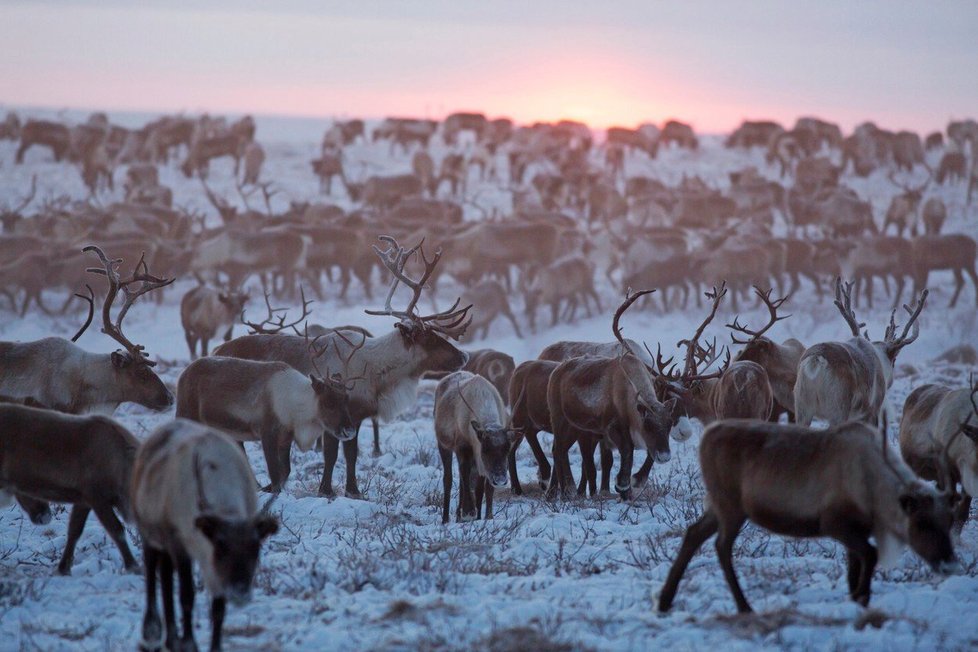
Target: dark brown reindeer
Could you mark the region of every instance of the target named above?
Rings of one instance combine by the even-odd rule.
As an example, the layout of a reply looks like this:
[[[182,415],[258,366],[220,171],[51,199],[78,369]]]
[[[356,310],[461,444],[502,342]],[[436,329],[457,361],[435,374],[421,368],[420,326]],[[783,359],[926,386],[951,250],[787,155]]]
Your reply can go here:
[[[882,341],[871,341],[866,331],[861,335],[859,331],[866,325],[858,321],[851,305],[852,283],[844,283],[839,278],[837,282],[835,304],[851,330],[852,338],[844,342],[825,342],[809,347],[801,358],[794,393],[797,422],[808,427],[815,418],[825,419],[832,426],[849,421],[859,421],[886,428],[885,395],[892,382],[895,360],[900,351],[918,338],[919,332],[918,318],[924,306],[928,293],[926,288],[912,305],[903,305],[910,317],[898,337],[894,310]]]
[[[659,597],[659,612],[670,610],[681,579],[693,555],[709,537],[717,534],[716,546],[720,564],[740,613],[752,611],[739,585],[733,566],[733,545],[746,520],[774,533],[795,537],[829,537],[841,543],[847,549],[849,594],[853,600],[866,607],[869,603],[872,574],[879,560],[885,566],[896,562],[904,545],[908,545],[937,572],[948,573],[957,566],[949,532],[952,524],[949,496],[919,481],[891,450],[878,430],[854,421],[822,430],[744,420],[724,420],[707,427],[700,445],[700,465],[707,494],[702,517],[689,527]]]
[[[80,414],[93,411],[111,413],[122,402],[133,401],[155,410],[164,410],[173,404],[173,396],[152,369],[156,363],[148,359],[143,346],[132,343],[123,333],[122,324],[128,311],[139,297],[153,290],[171,284],[172,280],[152,276],[143,258],[138,262],[130,278],[121,280],[118,270],[122,259],[109,260],[100,248],[90,244],[83,251],[97,253],[103,267],[88,270],[106,276],[110,286],[102,307],[102,331],[121,345],[124,349],[110,354],[95,354],[85,351],[66,339],[53,337],[25,343],[0,342],[0,365],[6,372],[0,376],[0,396],[15,402],[23,402],[67,413]],[[113,323],[111,316],[113,305],[121,290],[125,299]]]
[[[575,442],[581,445],[584,465],[582,473],[588,477],[592,493],[596,490],[593,451],[599,442],[618,450],[621,458],[615,488],[624,500],[629,498],[632,486],[631,476],[633,452],[636,446],[655,452],[655,460],[664,463],[670,459],[669,440],[676,399],[660,402],[656,394],[650,370],[642,359],[625,350],[629,347],[621,335],[619,324],[622,314],[640,297],[652,291],[648,290],[627,295],[616,312],[612,324],[613,332],[621,344],[623,353],[615,358],[574,358],[561,363],[552,373],[548,387],[547,398],[554,437],[554,464],[547,496],[554,497],[559,490],[566,494],[572,490],[573,477],[568,456],[569,449]]]
[[[442,523],[449,522],[453,455],[457,458],[459,470],[459,501],[456,517],[458,522],[481,518],[483,496],[486,502],[485,519],[492,519],[494,489],[507,486],[507,459],[513,444],[519,433],[510,426],[503,399],[487,378],[468,372],[458,371],[450,374],[440,381],[435,391],[434,427],[443,469],[443,502]],[[473,501],[473,480],[475,493]]]
[[[383,309],[366,311],[370,314],[391,316],[398,319],[393,332],[378,337],[368,338],[349,363],[351,368],[366,379],[357,383],[350,395],[351,416],[356,421],[375,416],[385,421],[391,420],[414,403],[420,378],[427,372],[449,372],[458,370],[467,362],[467,356],[450,342],[461,337],[468,325],[467,314],[469,307],[458,308],[458,301],[451,309],[429,315],[421,315],[417,308],[421,293],[441,258],[440,250],[429,261],[420,250],[421,245],[408,249],[399,246],[394,238],[385,235],[381,240],[389,246],[385,251],[375,247],[375,251],[394,278]],[[256,334],[237,338],[215,350],[215,354],[257,360],[280,360],[305,373],[313,373],[312,365],[304,338],[285,334],[274,335]],[[323,448],[326,473],[318,491],[322,495],[333,496],[332,473],[338,456],[338,441],[326,437]],[[346,496],[360,497],[356,479],[357,444],[355,439],[343,443],[347,467]],[[335,366],[342,356],[349,354],[354,343],[339,332],[324,338],[333,344],[321,365]],[[397,288],[403,282],[414,294],[404,310],[395,310],[391,303]],[[405,274],[404,265],[419,252],[424,266],[421,276],[415,280]]]
[[[138,441],[131,433],[111,419],[100,415],[78,416],[24,406],[0,404],[0,504],[4,494],[14,494],[26,509],[52,502],[72,504],[65,549],[58,566],[58,574],[70,574],[77,542],[82,533],[89,513],[93,511],[119,550],[127,571],[135,570],[138,566],[127,544],[124,529],[113,510],[117,510],[124,520],[130,519],[129,484]]]
[[[131,496],[132,510],[143,541],[146,587],[146,607],[142,627],[141,650],[197,650],[193,629],[193,608],[195,589],[192,564],[198,564],[205,589],[211,594],[211,651],[220,650],[227,599],[237,606],[249,602],[262,540],[278,531],[278,522],[265,509],[258,510],[254,476],[243,453],[230,438],[216,430],[185,420],[174,420],[156,429],[139,449],[132,475]],[[179,577],[183,632],[179,642],[173,601],[174,569]],[[165,623],[161,623],[156,600],[156,581],[160,581]]]

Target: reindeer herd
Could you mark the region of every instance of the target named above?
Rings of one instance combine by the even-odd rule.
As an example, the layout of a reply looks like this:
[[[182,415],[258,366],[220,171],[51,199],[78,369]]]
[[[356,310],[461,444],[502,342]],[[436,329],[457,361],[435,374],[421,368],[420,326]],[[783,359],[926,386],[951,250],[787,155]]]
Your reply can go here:
[[[456,522],[492,517],[496,490],[523,495],[516,452],[525,438],[532,452],[545,501],[615,492],[625,502],[643,490],[655,465],[670,463],[672,442],[690,442],[700,422],[699,461],[706,494],[701,518],[690,524],[659,597],[659,610],[669,611],[692,555],[714,534],[720,565],[739,612],[751,610],[733,568],[733,545],[746,520],[777,535],[834,538],[848,553],[848,594],[865,607],[876,564],[892,564],[906,545],[940,574],[958,570],[951,534],[963,526],[978,485],[978,382],[967,387],[919,386],[908,396],[899,425],[899,452],[888,440],[887,391],[893,383],[898,353],[918,339],[920,315],[934,303],[931,272],[951,270],[956,283],[949,304],[955,306],[968,275],[977,292],[974,239],[942,230],[949,211],[938,194],[923,200],[933,180],[925,154],[939,148],[973,161],[978,149],[978,126],[949,125],[947,143],[862,126],[848,139],[832,124],[805,118],[789,131],[773,123],[746,123],[726,141],[727,148],[759,148],[771,172],[793,179],[789,188],[748,166],[731,174],[724,190],[687,175],[677,184],[625,172],[668,151],[698,157],[704,148],[690,126],[677,122],[611,129],[599,147],[587,126],[569,122],[523,126],[461,112],[441,122],[391,117],[368,134],[363,121],[338,122],[327,131],[313,169],[331,199],[333,176],[344,185],[343,203],[290,203],[282,213],[280,192],[260,176],[264,155],[251,120],[165,117],[137,131],[115,128],[99,115],[79,126],[8,118],[3,134],[20,140],[16,160],[33,145],[47,145],[57,159],[80,160],[89,198],[50,198],[28,216],[37,186],[0,216],[0,288],[13,314],[25,315],[54,291],[88,304],[88,320],[74,337],[0,343],[0,499],[17,502],[35,524],[51,521],[50,502],[72,504],[59,572],[67,575],[89,512],[94,511],[130,570],[137,567],[121,522],[134,523],[142,539],[147,594],[141,648],[193,649],[194,563],[211,597],[211,649],[220,649],[227,599],[238,605],[249,598],[263,540],[279,529],[268,500],[261,508],[244,441],[260,442],[272,498],[289,486],[293,442],[301,452],[321,447],[324,465],[318,494],[334,497],[333,471],[343,447],[346,497],[362,498],[357,478],[358,428],[369,418],[379,455],[379,426],[414,408],[422,383],[435,379],[433,432],[442,467],[442,524],[451,522],[453,485],[458,484]],[[197,278],[179,303],[190,358],[172,391],[154,369],[156,362],[122,330],[125,318],[139,297],[161,299],[179,277]],[[464,336],[486,337],[501,316],[518,338],[546,327],[538,322],[539,307],[549,307],[548,325],[611,313],[609,341],[555,341],[521,364],[500,350],[459,348]],[[830,298],[852,336],[843,342],[772,341],[767,335],[802,288],[803,277],[819,299]],[[346,301],[354,277],[369,303],[378,280],[388,286],[382,306],[364,312],[393,319],[393,330],[377,336],[357,326],[312,324],[307,288],[321,301],[337,285],[337,301]],[[637,309],[704,313],[671,355],[668,334],[653,344],[623,336],[623,317]],[[389,140],[389,155],[410,156],[411,173],[351,180],[352,151]],[[159,182],[173,152],[184,151],[179,171],[195,181],[216,215],[173,205],[174,192]],[[142,442],[109,416],[124,401],[175,414]],[[853,179],[883,172],[900,188],[878,226],[873,205],[845,183],[851,165]],[[894,304],[880,341],[856,317],[861,297],[871,307],[878,278]],[[726,323],[730,345],[705,335],[726,301],[734,312],[751,303],[766,310],[766,323]],[[122,348],[111,354],[91,354],[75,344],[98,314],[103,332]],[[207,162],[230,156],[238,199],[220,195]],[[469,187],[506,184],[512,211],[505,217]],[[101,177],[111,186],[114,164],[126,164],[125,201],[103,204]],[[248,283],[261,282],[266,317],[248,321]],[[461,286],[452,306],[437,309],[438,287]],[[607,282],[624,298],[612,313],[599,290]],[[83,275],[85,269],[108,287],[100,304]],[[177,631],[173,574],[179,577],[183,632]],[[272,297],[301,304],[298,318],[273,305]],[[896,179],[923,169],[928,179],[922,186]],[[576,444],[582,458],[577,481],[570,453]],[[437,136],[448,150],[435,165]],[[429,258],[424,242],[440,244]],[[522,296],[522,316],[510,305]],[[908,279],[913,299],[902,302]],[[233,337],[239,323],[250,333]]]

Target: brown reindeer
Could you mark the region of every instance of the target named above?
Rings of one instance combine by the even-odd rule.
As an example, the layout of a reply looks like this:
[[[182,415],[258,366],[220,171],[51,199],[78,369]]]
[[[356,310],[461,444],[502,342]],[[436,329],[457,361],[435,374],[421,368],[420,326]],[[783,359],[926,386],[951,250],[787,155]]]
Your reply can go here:
[[[547,393],[550,376],[560,363],[552,360],[530,360],[519,365],[513,372],[508,391],[513,426],[521,435],[514,440],[509,456],[509,475],[513,493],[518,496],[523,494],[516,467],[516,452],[525,437],[538,464],[538,479],[542,489],[547,490],[552,472],[551,465],[538,440],[538,435],[541,431],[552,432],[552,428],[547,400]]]
[[[840,278],[837,282],[835,304],[851,329],[852,338],[844,342],[825,342],[809,347],[801,358],[794,393],[797,422],[808,427],[814,418],[824,419],[832,426],[849,421],[859,421],[886,428],[885,395],[893,380],[893,369],[897,355],[902,349],[916,340],[919,335],[918,317],[923,309],[928,293],[926,288],[912,305],[903,305],[910,317],[898,337],[894,310],[882,341],[871,341],[867,333],[859,334],[865,324],[858,321],[851,307],[851,283],[843,284]]]
[[[796,339],[790,338],[779,344],[762,335],[745,344],[734,361],[751,361],[760,365],[766,372],[773,396],[774,404],[770,420],[776,423],[782,413],[787,414],[788,422],[795,422],[794,390],[800,361],[805,349],[804,345]]]
[[[263,509],[258,511],[254,476],[242,451],[231,439],[216,430],[185,420],[175,420],[157,428],[139,449],[132,475],[131,498],[133,514],[143,541],[146,587],[146,607],[142,627],[141,649],[197,650],[193,632],[194,562],[199,566],[204,586],[211,596],[211,651],[220,650],[227,599],[237,606],[249,602],[262,540],[278,531],[278,522]],[[183,634],[178,643],[173,600],[173,570],[179,576]],[[160,622],[156,599],[157,577],[160,581],[165,624]]]
[[[356,437],[358,424],[351,418],[348,395],[356,379],[350,379],[348,366],[337,376],[329,373],[306,376],[284,362],[268,362],[218,356],[196,360],[183,371],[178,382],[176,416],[222,429],[239,441],[261,441],[271,482],[264,490],[279,493],[291,471],[290,455],[293,440],[301,451],[308,451],[326,433],[340,441],[347,441]],[[309,343],[311,359],[314,363],[324,352],[316,350],[314,340]]]
[[[939,235],[947,218],[947,207],[943,200],[937,197],[931,197],[923,205],[921,218],[924,224],[924,235]]]
[[[971,377],[970,387],[953,390],[941,385],[929,384],[918,387],[907,397],[900,426],[899,439],[900,449],[904,460],[917,475],[925,479],[937,481],[942,489],[962,498],[955,508],[955,528],[959,533],[968,517],[972,499],[978,495],[978,383]],[[962,486],[963,492],[958,494],[957,484]]]
[[[124,529],[113,510],[117,510],[124,520],[130,519],[129,482],[139,440],[119,424],[104,416],[77,416],[24,406],[0,404],[0,497],[11,492],[28,505],[37,505],[38,501],[72,503],[65,549],[58,566],[58,574],[70,574],[77,542],[82,533],[89,513],[93,511],[121,553],[126,570],[133,572],[138,566],[127,544]]]
[[[208,356],[208,342],[223,330],[223,342],[231,341],[234,322],[242,314],[248,298],[247,293],[236,291],[226,291],[200,286],[188,291],[181,300],[180,308],[181,321],[192,360],[196,358],[196,345],[200,340],[202,356]]]
[[[0,395],[16,402],[23,402],[73,414],[92,412],[112,413],[121,402],[133,401],[155,410],[168,409],[173,403],[173,396],[152,369],[156,363],[148,359],[143,346],[132,343],[122,332],[122,321],[138,297],[172,283],[172,279],[161,279],[150,274],[144,259],[139,260],[130,278],[121,280],[118,270],[122,259],[109,260],[98,246],[90,245],[82,250],[96,252],[104,267],[88,270],[105,275],[110,286],[102,307],[102,331],[121,345],[124,349],[110,354],[94,354],[83,350],[63,338],[48,338],[24,343],[0,342],[0,367],[5,371],[0,377]],[[126,296],[114,322],[110,318],[114,302],[120,291]]]
[[[916,237],[918,232],[918,224],[920,217],[920,205],[923,199],[923,195],[931,180],[930,174],[924,183],[916,187],[905,184],[897,181],[892,172],[888,175],[889,181],[901,189],[902,193],[894,196],[886,212],[881,232],[885,234],[888,227],[894,224],[898,236],[902,237],[905,228],[909,228],[909,232],[912,237]]]
[[[20,130],[20,143],[15,155],[15,164],[22,164],[25,152],[34,145],[41,145],[50,148],[56,162],[60,162],[69,152],[71,148],[71,133],[68,127],[63,124],[49,121],[37,120],[27,120]]]
[[[594,264],[585,257],[577,254],[564,257],[554,261],[547,266],[540,266],[532,273],[526,275],[531,277],[524,282],[525,310],[531,332],[536,330],[536,312],[539,305],[550,305],[551,311],[551,327],[556,326],[563,310],[563,318],[569,322],[574,320],[579,302],[583,304],[588,317],[592,315],[589,300],[593,301],[597,310],[601,311],[600,299],[594,287]]]
[[[582,472],[588,477],[592,495],[595,491],[594,448],[600,441],[620,452],[620,465],[615,487],[624,500],[629,498],[632,486],[631,476],[633,451],[636,446],[655,452],[656,461],[663,463],[670,459],[669,440],[676,399],[660,402],[655,391],[650,371],[642,359],[629,352],[613,358],[574,358],[561,363],[552,373],[548,387],[547,398],[554,437],[554,463],[548,495],[554,497],[559,490],[566,494],[571,490],[573,478],[568,457],[569,447],[578,442],[582,450],[584,468]],[[621,335],[619,324],[621,316],[636,299],[652,291],[643,291],[627,295],[615,314],[612,324],[613,332],[624,350],[629,347]]]
[[[448,523],[452,482],[452,454],[458,459],[459,473],[459,501],[456,517],[458,522],[481,518],[483,496],[486,502],[485,518],[491,520],[494,489],[507,486],[507,459],[518,434],[509,424],[504,403],[499,393],[491,383],[481,376],[463,371],[458,371],[450,374],[440,381],[435,391],[434,426],[443,468],[443,502],[442,523]],[[475,483],[475,496],[473,501],[473,479]]]
[[[427,372],[456,371],[466,363],[468,357],[448,340],[461,338],[468,326],[467,315],[468,307],[458,309],[458,303],[449,310],[429,315],[421,315],[416,308],[421,294],[441,258],[440,251],[430,260],[424,256],[420,245],[410,249],[401,248],[393,238],[385,235],[381,240],[389,245],[385,251],[375,247],[375,251],[394,278],[383,309],[366,311],[375,315],[388,315],[398,319],[393,332],[367,340],[352,356],[348,366],[365,379],[358,382],[349,394],[351,415],[356,424],[363,419],[376,416],[385,421],[391,420],[414,403],[420,378]],[[313,373],[307,345],[302,336],[256,334],[237,338],[215,349],[215,354],[257,360],[279,360],[304,373]],[[333,347],[322,349],[321,365],[334,366],[357,345],[340,332],[324,337]],[[331,483],[333,470],[338,456],[338,440],[326,437],[324,444],[325,475],[319,489],[321,495],[335,495]],[[360,497],[356,480],[357,444],[355,439],[343,443],[347,467],[346,496]],[[405,310],[395,310],[391,304],[397,288],[403,282],[414,294]],[[408,261],[419,252],[425,269],[418,279],[409,278],[403,269]]]
[[[752,611],[741,589],[734,570],[732,552],[737,535],[746,520],[774,533],[795,537],[829,537],[846,547],[848,559],[848,585],[851,598],[865,607],[869,604],[871,576],[879,560],[885,566],[895,563],[904,545],[908,545],[937,572],[950,573],[957,565],[949,532],[952,524],[948,496],[919,481],[887,446],[880,432],[862,423],[846,423],[821,431],[793,425],[780,425],[744,420],[724,420],[707,427],[700,445],[700,465],[707,494],[702,517],[688,527],[681,547],[660,594],[658,609],[663,612],[670,610],[681,579],[693,555],[710,536],[717,534],[716,546],[720,564],[740,613]]]
[[[973,238],[963,234],[948,234],[944,235],[927,235],[916,238],[912,241],[912,267],[914,279],[914,292],[920,292],[926,285],[931,271],[948,270],[953,272],[955,280],[955,288],[949,306],[953,308],[964,286],[964,274],[968,275],[972,282],[976,293],[976,303],[978,303],[978,274],[975,269],[978,246]]]
[[[507,292],[499,281],[492,279],[487,279],[463,291],[463,303],[473,305],[471,330],[473,339],[484,338],[488,336],[490,326],[497,317],[502,316],[509,320],[517,337],[523,337],[517,320],[510,307]]]

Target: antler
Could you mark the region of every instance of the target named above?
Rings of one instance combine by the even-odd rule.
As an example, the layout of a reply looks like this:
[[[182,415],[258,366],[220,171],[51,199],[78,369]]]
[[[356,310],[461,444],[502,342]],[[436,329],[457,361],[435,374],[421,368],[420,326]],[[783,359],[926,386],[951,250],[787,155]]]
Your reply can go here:
[[[470,321],[467,317],[472,304],[460,309],[460,298],[448,310],[425,316],[418,314],[416,307],[422,291],[442,256],[442,251],[439,247],[432,259],[427,258],[423,249],[423,239],[414,248],[406,249],[399,245],[393,236],[384,235],[377,238],[389,245],[385,251],[373,244],[374,251],[393,276],[393,281],[382,310],[364,310],[369,315],[389,315],[433,330],[452,338],[457,339],[463,335]],[[413,296],[405,310],[399,311],[392,309],[391,302],[396,290],[401,281],[412,290]],[[420,278],[416,280],[409,278],[403,269],[414,253],[419,253],[425,269]]]
[[[87,319],[80,329],[71,339],[72,342],[76,342],[86,331],[92,322],[94,317],[94,293],[90,285],[86,284],[86,287],[88,291],[88,296],[79,293],[75,293],[74,296],[84,300],[87,302],[89,307]]]
[[[719,289],[715,286],[704,295],[713,302],[711,311],[694,333],[690,340],[681,340],[676,344],[686,347],[686,352],[684,368],[680,378],[684,383],[700,380],[718,378],[725,372],[730,360],[730,351],[725,346],[718,351],[716,338],[705,348],[699,344],[699,339],[706,327],[714,318],[721,302],[727,291],[724,280]],[[700,368],[704,371],[717,361],[726,349],[726,360],[717,371],[707,374],[701,372]]]
[[[339,388],[349,392],[354,388],[356,381],[365,379],[365,375],[355,376],[350,375],[350,366],[354,356],[365,344],[367,337],[364,333],[359,344],[355,344],[340,331],[336,330],[318,336],[309,342],[308,328],[306,328],[304,334],[309,350],[313,366],[321,378]],[[341,362],[343,369],[339,372],[331,373],[328,366],[325,375],[320,369],[316,361],[328,351],[331,342]],[[351,347],[348,355],[344,356],[340,353],[340,349],[332,339],[327,339],[325,346],[320,349],[316,345],[321,338],[328,337],[336,335]]]
[[[630,349],[621,334],[620,319],[624,313],[638,298],[655,292],[655,289],[644,290],[632,293],[631,288],[627,288],[625,294],[625,299],[615,312],[612,324],[613,333],[622,346],[622,355],[630,352]]]
[[[124,281],[120,279],[118,269],[123,259],[108,259],[104,253],[97,245],[87,245],[82,251],[96,253],[103,265],[103,268],[88,268],[87,272],[105,275],[110,286],[102,308],[103,325],[102,332],[110,336],[125,348],[135,360],[141,360],[149,366],[154,366],[155,362],[148,360],[143,346],[134,344],[125,337],[122,331],[122,323],[128,311],[138,297],[151,291],[172,284],[174,280],[157,277],[150,274],[145,259],[145,253],[142,254],[129,279]],[[111,307],[120,289],[126,298],[114,324],[111,319]],[[142,284],[134,292],[129,287],[138,281]]]
[[[858,321],[852,308],[851,303],[851,292],[854,282],[843,283],[840,277],[836,278],[836,296],[834,303],[849,326],[854,337],[859,337],[861,328],[865,327],[866,323]],[[863,336],[868,339],[868,334],[864,332]]]
[[[757,331],[751,330],[745,325],[739,324],[739,316],[735,317],[734,323],[725,325],[732,330],[743,333],[749,336],[749,339],[744,340],[738,339],[732,332],[731,335],[732,342],[738,344],[748,344],[758,339],[779,321],[786,319],[792,315],[778,316],[776,310],[786,301],[787,296],[781,298],[776,300],[771,299],[772,288],[763,292],[758,286],[754,286],[754,290],[757,295],[765,304],[769,311],[769,321],[764,327]]]
[[[904,308],[910,316],[899,337],[895,337],[896,330],[895,315],[895,309],[891,314],[890,322],[885,332],[883,341],[889,351],[898,351],[916,340],[919,335],[919,326],[917,320],[924,306],[927,297],[929,293],[929,289],[924,289],[919,297],[910,305],[904,304]]]
[[[267,309],[268,315],[263,321],[257,324],[245,320],[245,312],[243,309],[240,318],[241,323],[248,326],[252,329],[251,334],[277,334],[285,329],[294,327],[308,317],[311,313],[308,306],[314,301],[305,299],[303,286],[300,284],[300,295],[302,303],[302,313],[298,319],[286,324],[287,308],[274,308],[270,305],[269,298],[269,292],[264,292],[264,298]],[[269,324],[273,324],[273,328],[265,328]],[[284,313],[276,318],[275,313]]]

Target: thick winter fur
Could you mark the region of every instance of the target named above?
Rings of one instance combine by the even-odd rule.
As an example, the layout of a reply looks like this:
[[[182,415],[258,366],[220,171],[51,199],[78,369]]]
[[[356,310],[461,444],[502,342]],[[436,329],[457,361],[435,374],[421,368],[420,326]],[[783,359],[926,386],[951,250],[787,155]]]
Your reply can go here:
[[[295,442],[301,451],[308,451],[324,433],[343,439],[353,438],[356,432],[345,405],[345,396],[332,390],[320,378],[305,376],[284,362],[267,362],[216,356],[197,360],[188,366],[179,379],[176,416],[219,428],[241,442],[261,440],[268,465],[272,491],[279,491],[289,475],[291,443]]]
[[[355,425],[366,418],[379,416],[383,421],[389,421],[414,404],[420,379],[425,372],[456,371],[466,363],[468,357],[447,340],[430,331],[418,332],[399,324],[392,332],[379,337],[367,338],[362,347],[354,353],[350,365],[350,372],[355,376],[363,376],[348,394],[350,414]],[[254,360],[281,361],[306,374],[315,372],[309,353],[308,344],[302,336],[280,335],[250,335],[237,338],[217,348],[214,354]],[[316,361],[323,373],[334,373],[343,367],[336,351],[348,356],[351,345],[336,335],[330,337],[328,351]],[[319,490],[322,495],[333,495],[332,473],[338,454],[338,444],[328,437],[323,446],[325,467],[324,478]],[[346,495],[359,495],[356,479],[357,444],[354,439],[343,445],[347,466]],[[347,338],[355,345],[360,345],[360,336],[347,334]],[[327,339],[323,337],[317,346],[325,348]]]
[[[147,607],[143,627],[144,646],[159,645],[163,632],[156,606],[155,589],[157,566],[162,579],[164,606],[172,605],[172,572],[175,567],[180,577],[180,595],[184,613],[182,650],[193,644],[193,624],[191,612],[194,593],[192,563],[198,563],[205,588],[212,596],[212,649],[219,649],[226,597],[239,604],[249,599],[261,541],[278,529],[273,517],[258,512],[254,477],[243,453],[233,440],[218,431],[189,421],[179,419],[159,427],[139,449],[133,473],[131,491],[134,516],[144,543],[147,587]],[[176,649],[176,624],[169,618],[173,609],[167,609],[166,639],[167,649]]]
[[[797,423],[807,426],[816,418],[823,419],[831,425],[838,425],[847,421],[860,421],[873,425],[881,424],[886,391],[892,382],[893,363],[886,354],[883,344],[855,336],[846,342],[831,342],[817,344],[807,349],[801,358],[794,394]]]
[[[196,358],[196,344],[200,342],[202,356],[208,356],[208,342],[222,332],[225,343],[231,339],[234,324],[241,314],[248,296],[237,292],[223,292],[216,289],[201,286],[192,289],[185,294],[181,301],[180,311],[182,324],[192,360]]]
[[[936,570],[947,571],[956,563],[950,537],[951,517],[948,498],[918,480],[892,450],[884,452],[882,435],[875,429],[855,421],[821,431],[798,426],[773,424],[744,420],[724,420],[711,425],[704,433],[700,449],[700,462],[707,493],[704,515],[690,527],[660,595],[659,611],[670,610],[680,580],[691,558],[706,539],[716,533],[721,567],[741,613],[751,609],[741,590],[733,568],[732,549],[737,535],[746,520],[777,534],[795,537],[830,537],[846,546],[849,557],[849,586],[851,598],[864,605],[869,604],[871,576],[879,558],[892,562],[907,544]]]
[[[507,486],[507,460],[516,436],[508,427],[508,417],[504,403],[499,393],[489,381],[481,376],[464,371],[458,371],[447,376],[439,382],[435,393],[434,424],[436,437],[443,464],[444,495],[443,506],[443,523],[448,523],[451,491],[452,456],[457,457],[459,466],[459,505],[456,518],[461,521],[480,517],[483,493],[486,499],[486,518],[492,518],[492,501],[494,489]],[[473,481],[476,495],[472,497]]]
[[[58,567],[60,574],[70,574],[76,543],[84,528],[89,512],[93,511],[119,549],[127,569],[132,570],[137,566],[127,544],[123,527],[116,515],[114,509],[126,520],[130,517],[129,484],[138,443],[135,437],[120,425],[104,416],[77,416],[16,405],[0,405],[0,494],[13,494],[30,499],[20,501],[26,508],[41,501],[72,503],[65,550]]]
[[[791,338],[778,345],[765,337],[760,337],[747,345],[737,356],[737,360],[754,361],[766,370],[775,403],[775,407],[770,419],[776,422],[780,413],[787,412],[790,420],[794,420],[795,405],[794,392],[800,360],[806,348],[798,340]]]
[[[146,365],[132,359],[128,353],[95,354],[87,352],[66,339],[52,337],[25,343],[0,342],[0,395],[11,401],[28,402],[62,412],[77,414],[96,412],[111,414],[120,403],[130,401],[155,410],[163,410],[173,405],[173,397],[160,378]]]

